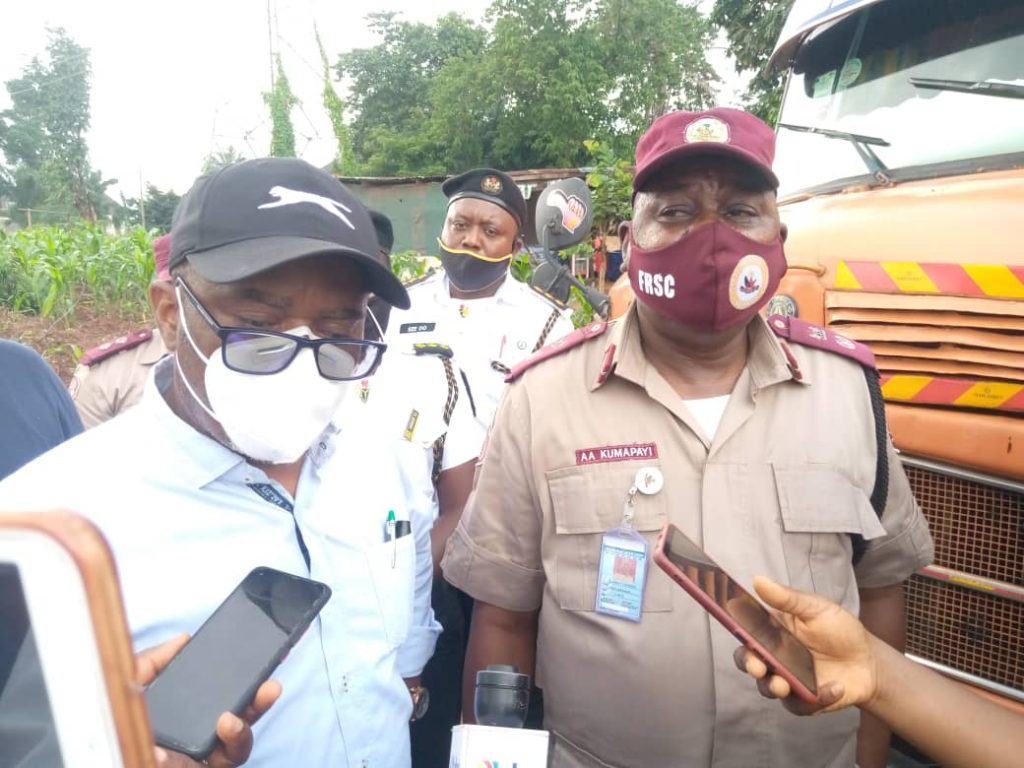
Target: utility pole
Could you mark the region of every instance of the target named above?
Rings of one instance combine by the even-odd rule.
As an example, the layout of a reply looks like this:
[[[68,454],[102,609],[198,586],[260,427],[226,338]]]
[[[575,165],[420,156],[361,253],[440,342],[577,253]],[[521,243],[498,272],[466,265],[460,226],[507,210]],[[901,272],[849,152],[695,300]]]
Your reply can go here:
[[[273,90],[275,82],[275,69],[273,39],[272,16],[271,4],[273,0],[267,0],[267,16],[268,38],[268,46],[270,70],[270,81],[271,91]]]
[[[146,230],[145,202],[145,195],[142,172],[141,168],[139,168],[139,189],[140,191],[139,204],[141,223],[142,228]]]
[[[18,208],[26,214],[27,220],[27,227],[31,228],[32,224],[32,208]]]

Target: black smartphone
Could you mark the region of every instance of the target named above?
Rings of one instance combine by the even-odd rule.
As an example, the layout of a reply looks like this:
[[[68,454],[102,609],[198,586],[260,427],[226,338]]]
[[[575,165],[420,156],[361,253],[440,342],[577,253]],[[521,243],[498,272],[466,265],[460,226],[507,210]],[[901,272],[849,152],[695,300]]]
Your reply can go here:
[[[247,707],[259,686],[266,681],[329,599],[332,590],[325,584],[265,567],[252,570],[197,631],[190,640],[146,690],[147,707],[156,742],[161,746],[202,761],[217,744],[216,721],[225,710],[239,715]]]

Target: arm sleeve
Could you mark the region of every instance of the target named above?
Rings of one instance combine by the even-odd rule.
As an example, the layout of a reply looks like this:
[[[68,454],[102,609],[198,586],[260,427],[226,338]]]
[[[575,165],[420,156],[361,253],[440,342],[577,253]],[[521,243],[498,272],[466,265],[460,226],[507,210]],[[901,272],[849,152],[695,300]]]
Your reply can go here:
[[[889,488],[887,501],[881,520],[887,535],[870,541],[864,556],[855,568],[858,586],[862,588],[877,588],[901,583],[919,568],[932,563],[934,555],[934,546],[927,522],[914,497],[900,459],[889,440],[887,443],[889,474]]]
[[[435,619],[431,603],[433,565],[430,534],[430,527],[426,525],[418,525],[414,531],[416,551],[412,616],[408,637],[397,652],[399,673],[403,677],[414,677],[419,675],[430,658],[433,654],[437,638],[441,630],[441,626]]]
[[[449,541],[442,567],[447,580],[475,598],[509,610],[522,611],[537,610],[541,604],[545,580],[541,556],[542,518],[530,460],[531,421],[529,404],[524,385],[512,384],[507,390],[499,408],[479,465],[475,484],[458,527]]]
[[[93,375],[89,367],[80,365],[74,375],[75,382],[73,400],[74,405],[85,427],[91,428],[107,420],[113,416],[111,405],[97,377]]]

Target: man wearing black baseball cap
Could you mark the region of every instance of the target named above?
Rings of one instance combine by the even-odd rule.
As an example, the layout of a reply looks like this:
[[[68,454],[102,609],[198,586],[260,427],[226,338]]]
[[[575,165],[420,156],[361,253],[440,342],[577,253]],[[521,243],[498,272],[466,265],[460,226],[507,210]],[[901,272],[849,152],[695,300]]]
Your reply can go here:
[[[142,648],[198,627],[248,571],[263,565],[325,582],[335,593],[309,631],[275,673],[284,691],[257,731],[250,766],[409,764],[408,722],[419,694],[419,674],[432,653],[438,629],[430,608],[431,562],[427,499],[409,487],[393,440],[334,421],[344,396],[377,368],[386,346],[363,338],[367,299],[371,293],[398,307],[408,307],[408,296],[382,256],[369,213],[335,178],[298,159],[261,159],[230,166],[200,178],[183,199],[173,221],[170,280],[154,282],[150,292],[158,326],[172,354],[156,365],[140,405],[13,476],[0,493],[3,506],[72,508],[94,520],[110,540],[117,560],[134,642]],[[98,481],[108,471],[117,471],[117,481]],[[216,754],[211,764],[227,764]]]

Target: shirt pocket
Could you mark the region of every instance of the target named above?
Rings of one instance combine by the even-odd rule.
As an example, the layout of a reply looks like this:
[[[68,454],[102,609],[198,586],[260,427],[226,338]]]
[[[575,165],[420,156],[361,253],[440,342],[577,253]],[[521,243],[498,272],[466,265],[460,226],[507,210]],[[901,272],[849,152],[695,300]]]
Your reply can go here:
[[[553,510],[554,532],[550,548],[554,556],[554,568],[547,564],[549,583],[561,608],[570,611],[594,611],[602,535],[622,523],[627,495],[640,468],[658,466],[657,461],[645,462],[628,462],[567,467],[548,471],[546,475]],[[647,576],[642,610],[646,613],[670,611],[672,606],[671,583],[653,572],[653,548],[658,534],[668,519],[667,493],[651,495],[635,494],[632,525],[648,543]]]
[[[371,578],[388,647],[397,648],[407,639],[412,619],[415,584],[415,549],[414,536],[410,534],[389,542],[374,546],[365,551]]]
[[[820,593],[848,606],[856,588],[853,571],[851,535],[858,535],[868,540],[880,537],[886,533],[867,495],[834,466],[820,464],[773,465],[783,531],[782,544],[792,586]]]

